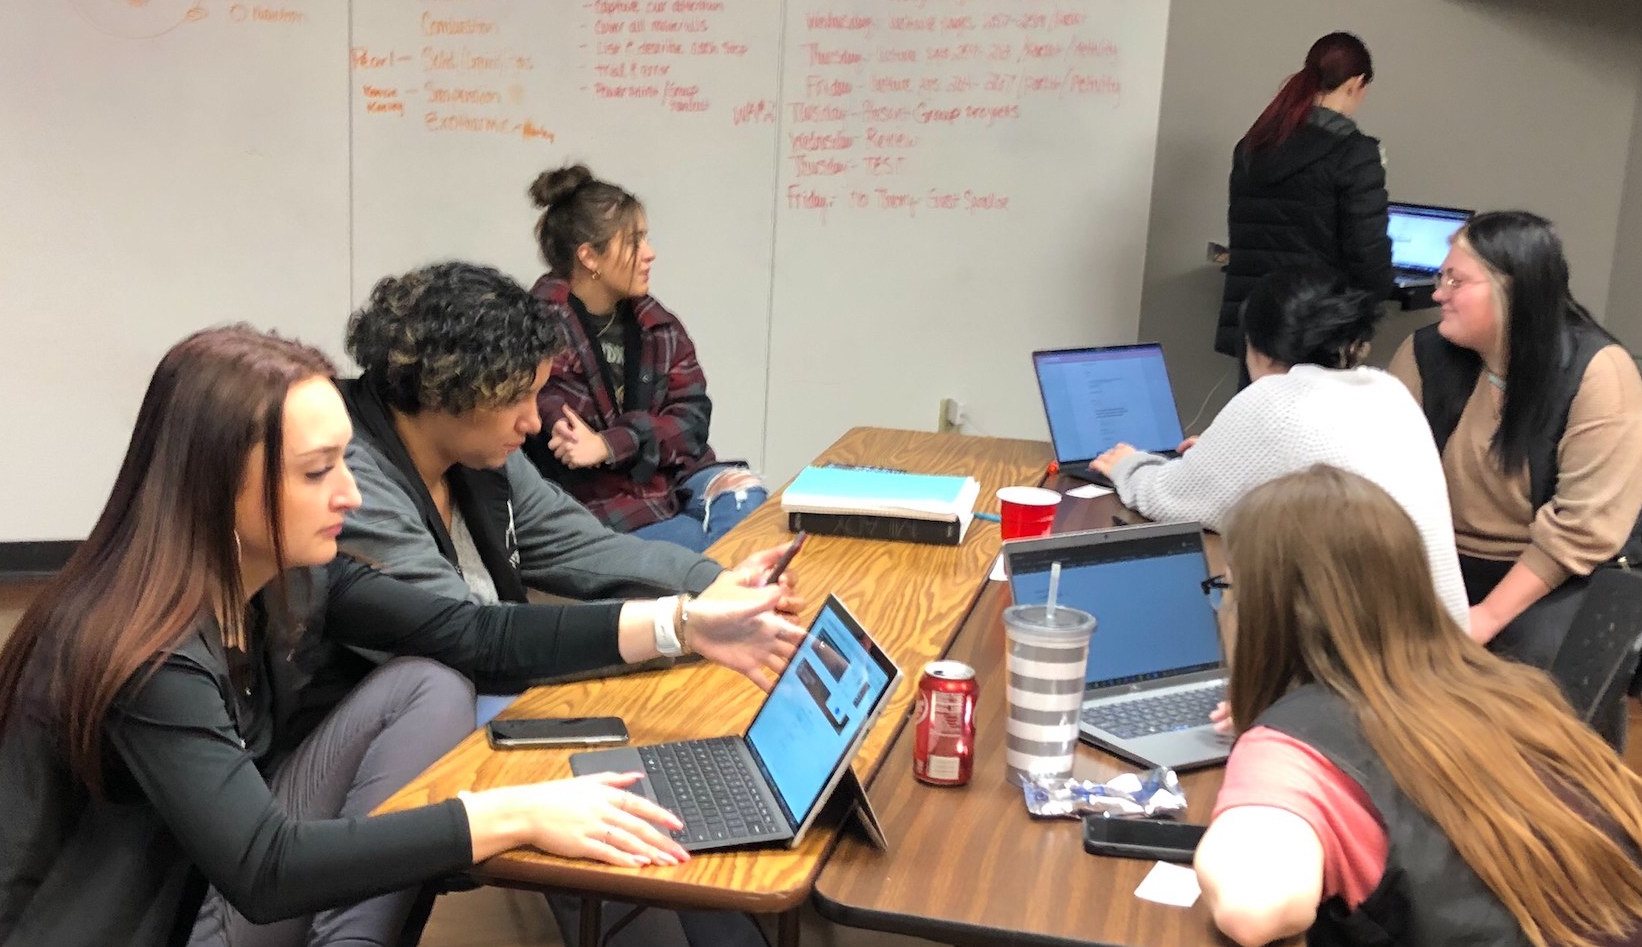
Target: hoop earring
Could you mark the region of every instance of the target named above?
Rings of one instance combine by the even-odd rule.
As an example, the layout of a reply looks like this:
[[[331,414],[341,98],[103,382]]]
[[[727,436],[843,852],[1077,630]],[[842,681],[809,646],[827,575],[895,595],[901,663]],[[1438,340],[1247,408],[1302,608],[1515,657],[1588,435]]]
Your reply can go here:
[[[601,275],[598,270],[591,270],[591,279],[595,281],[599,280]]]
[[[236,528],[231,532],[235,543],[236,551],[236,561],[242,563],[243,559],[243,554],[241,541]]]

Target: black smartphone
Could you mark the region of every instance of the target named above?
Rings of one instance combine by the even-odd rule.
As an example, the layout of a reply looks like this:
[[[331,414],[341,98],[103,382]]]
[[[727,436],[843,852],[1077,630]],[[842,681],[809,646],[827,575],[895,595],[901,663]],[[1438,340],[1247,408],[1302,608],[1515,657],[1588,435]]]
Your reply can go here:
[[[1110,818],[1099,815],[1086,815],[1084,819],[1083,842],[1086,852],[1093,854],[1188,863],[1192,861],[1198,843],[1206,830],[1206,826],[1158,819]]]
[[[768,576],[765,585],[774,584],[790,564],[807,538],[807,532],[800,531],[788,546]]]
[[[613,716],[596,717],[543,718],[525,719],[495,719],[486,724],[488,739],[493,748],[580,746],[625,743],[629,740],[629,733],[622,718]]]

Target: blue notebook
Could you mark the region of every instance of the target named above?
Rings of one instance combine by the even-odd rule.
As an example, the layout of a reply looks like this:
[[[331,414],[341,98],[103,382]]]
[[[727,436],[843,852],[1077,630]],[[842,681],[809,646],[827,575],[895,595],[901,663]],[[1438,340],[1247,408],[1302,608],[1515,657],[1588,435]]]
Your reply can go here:
[[[971,513],[979,491],[979,483],[971,477],[918,474],[858,468],[810,466],[801,471],[782,495],[782,509],[804,511],[881,513],[914,517],[951,519]]]

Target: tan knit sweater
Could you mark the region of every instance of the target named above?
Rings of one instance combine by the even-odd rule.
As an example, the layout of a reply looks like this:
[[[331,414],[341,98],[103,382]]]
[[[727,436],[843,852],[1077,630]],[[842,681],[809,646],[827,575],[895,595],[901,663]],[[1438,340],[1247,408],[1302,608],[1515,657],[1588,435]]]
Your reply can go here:
[[[1614,344],[1599,351],[1591,360],[1570,409],[1568,422],[1558,449],[1558,479],[1555,497],[1538,510],[1532,510],[1527,466],[1507,476],[1489,451],[1503,401],[1503,394],[1483,373],[1441,455],[1449,490],[1458,552],[1463,556],[1502,561],[1519,559],[1553,589],[1572,575],[1585,575],[1618,552],[1642,509],[1642,378],[1628,352]],[[1398,351],[1387,369],[1406,384],[1417,401],[1423,397],[1411,336]]]

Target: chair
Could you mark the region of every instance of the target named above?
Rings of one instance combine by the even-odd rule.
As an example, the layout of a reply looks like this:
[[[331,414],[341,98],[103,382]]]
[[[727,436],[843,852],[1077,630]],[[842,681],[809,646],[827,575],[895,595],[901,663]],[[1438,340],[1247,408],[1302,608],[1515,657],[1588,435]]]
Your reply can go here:
[[[1622,702],[1642,656],[1642,572],[1604,567],[1591,576],[1585,596],[1549,671],[1581,719],[1595,727],[1616,749],[1623,750],[1625,735],[1625,709]]]

